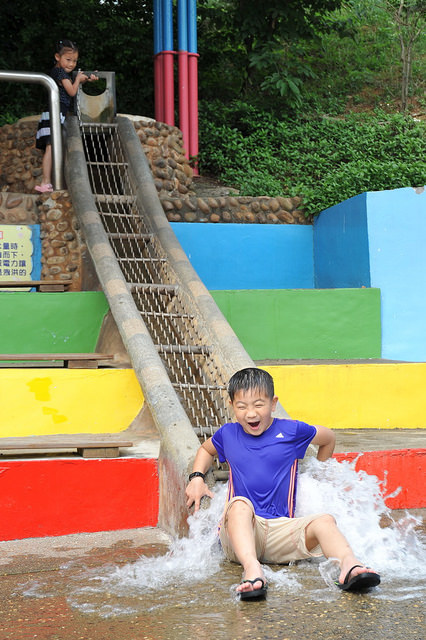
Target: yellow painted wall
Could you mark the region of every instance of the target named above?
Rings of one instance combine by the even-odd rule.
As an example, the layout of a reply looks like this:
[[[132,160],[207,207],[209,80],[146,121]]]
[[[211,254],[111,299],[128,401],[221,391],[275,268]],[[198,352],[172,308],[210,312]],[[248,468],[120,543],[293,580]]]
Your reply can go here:
[[[133,370],[129,369],[102,369],[92,370],[52,369],[40,368],[38,369],[0,369],[0,437],[82,433],[117,433],[127,428],[143,407],[143,397],[141,389]]]
[[[309,365],[263,366],[274,378],[276,395],[290,416],[313,424],[319,424],[332,428],[426,428],[426,363],[380,364],[365,364]]]

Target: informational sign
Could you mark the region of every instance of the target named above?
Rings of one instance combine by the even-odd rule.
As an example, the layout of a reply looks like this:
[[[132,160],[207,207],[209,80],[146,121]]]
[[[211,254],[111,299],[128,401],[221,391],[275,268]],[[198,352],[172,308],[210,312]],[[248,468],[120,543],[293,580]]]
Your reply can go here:
[[[14,291],[10,287],[6,288],[1,288],[1,281],[23,281],[36,280],[40,279],[41,273],[41,250],[40,229],[40,225],[0,225],[0,290]],[[26,289],[18,288],[21,291]]]

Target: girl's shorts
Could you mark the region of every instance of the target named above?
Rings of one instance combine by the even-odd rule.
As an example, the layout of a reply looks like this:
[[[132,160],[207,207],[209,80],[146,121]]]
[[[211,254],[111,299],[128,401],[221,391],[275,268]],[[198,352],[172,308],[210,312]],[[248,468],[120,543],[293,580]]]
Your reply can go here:
[[[278,517],[280,518],[266,519],[255,515],[254,508],[250,500],[244,497],[234,497],[227,505],[220,527],[219,534],[221,545],[227,559],[233,562],[239,562],[233,550],[227,534],[227,522],[229,510],[235,501],[243,501],[252,509],[257,559],[261,562],[272,564],[283,564],[302,559],[322,556],[323,554],[320,546],[318,545],[310,551],[306,547],[305,534],[306,526],[323,514],[317,514],[296,518]]]

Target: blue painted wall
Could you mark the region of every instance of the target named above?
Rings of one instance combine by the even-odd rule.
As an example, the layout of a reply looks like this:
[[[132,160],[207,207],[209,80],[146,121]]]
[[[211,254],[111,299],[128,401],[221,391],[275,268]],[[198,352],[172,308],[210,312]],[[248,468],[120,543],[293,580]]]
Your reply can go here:
[[[321,213],[314,226],[314,246],[316,285],[322,287],[370,286],[381,289],[382,317],[382,358],[409,361],[426,361],[426,189],[403,188],[389,191],[371,192],[350,199]]]
[[[391,191],[367,193],[368,232],[371,276],[371,287],[380,287],[382,296],[382,358],[389,359],[416,361],[426,361],[426,190],[400,189]]]
[[[282,225],[187,223],[172,223],[173,230],[199,276],[209,290],[250,289],[290,289],[299,288],[310,289],[314,287],[313,248],[313,231],[311,225]]]
[[[367,194],[364,193],[347,200],[321,213],[314,222],[314,247],[315,287],[320,288],[370,287],[370,273],[367,218]]]
[[[426,361],[426,189],[403,188],[394,190],[361,194],[322,212],[316,221],[314,227],[294,225],[261,225],[174,223],[172,228],[201,278],[209,290],[284,289],[340,288],[374,287],[381,291],[382,358],[409,361]]]

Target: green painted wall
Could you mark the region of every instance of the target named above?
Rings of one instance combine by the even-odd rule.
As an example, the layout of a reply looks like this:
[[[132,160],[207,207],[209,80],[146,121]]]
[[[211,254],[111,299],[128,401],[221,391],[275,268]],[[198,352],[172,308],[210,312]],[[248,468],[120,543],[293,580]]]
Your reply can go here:
[[[108,305],[103,292],[61,292],[57,293],[23,292],[2,292],[0,294],[0,353],[8,353],[91,352],[95,350],[98,336],[103,319],[108,310]]]
[[[381,357],[380,289],[363,288],[362,289],[254,290],[210,291],[213,297],[249,354],[254,360],[275,359],[358,359]]]

